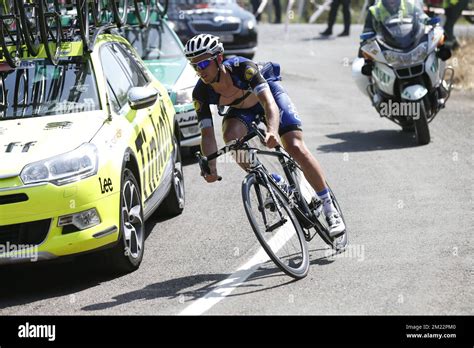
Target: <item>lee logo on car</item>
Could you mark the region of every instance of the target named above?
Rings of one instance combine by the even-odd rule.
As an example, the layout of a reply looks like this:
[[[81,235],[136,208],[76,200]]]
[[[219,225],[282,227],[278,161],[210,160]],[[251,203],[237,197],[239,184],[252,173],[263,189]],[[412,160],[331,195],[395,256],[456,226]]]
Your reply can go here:
[[[103,181],[100,177],[99,180],[101,191],[102,194],[113,191],[112,180],[109,178],[104,178]]]

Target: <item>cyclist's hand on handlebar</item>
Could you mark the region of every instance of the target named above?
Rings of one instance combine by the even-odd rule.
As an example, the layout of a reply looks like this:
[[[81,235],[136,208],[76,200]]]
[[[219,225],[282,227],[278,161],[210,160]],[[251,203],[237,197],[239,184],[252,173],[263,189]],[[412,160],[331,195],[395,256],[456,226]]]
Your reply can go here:
[[[265,137],[265,143],[267,147],[271,149],[276,147],[279,143],[278,136],[274,133],[270,131],[267,131]]]

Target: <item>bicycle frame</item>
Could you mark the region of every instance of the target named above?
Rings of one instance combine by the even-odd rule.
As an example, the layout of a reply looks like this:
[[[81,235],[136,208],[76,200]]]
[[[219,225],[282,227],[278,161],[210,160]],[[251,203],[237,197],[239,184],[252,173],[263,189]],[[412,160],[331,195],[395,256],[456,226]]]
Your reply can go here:
[[[249,175],[253,173],[257,174],[260,179],[265,181],[267,188],[271,187],[279,191],[285,198],[286,202],[291,205],[292,209],[302,226],[308,229],[314,227],[318,224],[317,218],[307,205],[301,201],[305,199],[299,191],[298,186],[295,182],[292,173],[296,169],[302,170],[297,163],[289,156],[281,151],[281,146],[277,146],[274,151],[263,150],[248,146],[247,141],[257,136],[263,141],[264,137],[260,132],[255,124],[251,126],[255,129],[239,140],[235,140],[222,148],[218,151],[206,157],[201,156],[201,154],[197,153],[201,170],[206,173],[210,173],[208,162],[230,151],[249,151],[252,157],[259,154],[278,158],[287,178],[289,184],[293,191],[290,195],[282,190],[278,185],[270,185],[270,180],[274,181],[262,163],[256,159],[252,161],[249,171]],[[273,192],[269,189],[272,198],[276,201]],[[297,204],[293,204],[295,201]]]

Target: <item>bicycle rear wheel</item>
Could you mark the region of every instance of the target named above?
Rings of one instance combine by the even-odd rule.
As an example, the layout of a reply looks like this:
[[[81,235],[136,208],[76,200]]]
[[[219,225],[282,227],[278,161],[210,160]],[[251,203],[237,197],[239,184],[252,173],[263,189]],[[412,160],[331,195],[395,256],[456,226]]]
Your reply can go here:
[[[33,56],[37,56],[41,42],[40,32],[39,27],[39,15],[38,6],[36,2],[32,1],[26,2],[23,0],[18,0],[18,6],[20,17],[21,25],[21,29],[25,43],[27,47],[29,54]]]
[[[128,11],[128,1],[126,0],[108,0],[111,7],[114,22],[116,23],[117,27],[120,27],[126,24],[127,17]]]
[[[296,279],[304,278],[307,274],[309,269],[309,258],[307,246],[302,229],[297,219],[282,193],[279,192],[274,183],[270,181],[269,187],[254,173],[248,175],[243,182],[242,187],[242,196],[245,210],[249,221],[256,236],[263,248],[274,263],[286,274]],[[272,210],[264,207],[264,203],[266,199],[272,201],[274,206],[279,206],[279,209],[275,208]],[[266,197],[271,197],[270,190],[274,193],[275,199]]]
[[[19,28],[19,22],[15,13],[15,7],[14,0],[4,0],[0,5],[0,40],[1,54],[5,59],[9,66],[15,68],[20,64],[21,53],[21,34]]]
[[[79,23],[80,31],[81,38],[83,42],[83,51],[85,52],[89,50],[90,41],[89,24],[89,0],[76,0],[77,19]],[[91,9],[95,6],[92,4]]]
[[[137,19],[139,23],[142,28],[147,26],[149,24],[150,20],[151,9],[150,0],[135,0],[134,3],[135,12]]]
[[[51,62],[55,65],[58,63],[61,49],[62,35],[61,19],[58,0],[39,0],[39,16],[41,40],[44,46],[47,56]]]
[[[153,0],[155,1],[154,5],[155,5],[158,11],[159,16],[164,16],[167,12],[169,0]],[[152,4],[153,6],[153,3]]]

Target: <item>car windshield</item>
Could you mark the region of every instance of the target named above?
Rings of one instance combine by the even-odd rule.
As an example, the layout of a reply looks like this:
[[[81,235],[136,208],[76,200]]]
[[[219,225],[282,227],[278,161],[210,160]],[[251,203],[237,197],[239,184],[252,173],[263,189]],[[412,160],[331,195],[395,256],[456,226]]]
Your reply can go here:
[[[167,25],[161,24],[150,24],[148,28],[144,29],[135,28],[126,30],[125,36],[127,39],[133,46],[143,60],[154,60],[162,58],[170,58],[183,56],[183,51],[180,44]]]
[[[10,119],[65,114],[89,111],[100,110],[100,106],[94,74],[89,60],[82,57],[69,57],[60,60],[56,66],[44,59],[25,61],[16,69],[11,69],[5,64],[0,64],[0,121]]]
[[[377,32],[381,40],[392,47],[403,49],[412,48],[417,46],[424,34],[424,20],[426,17],[418,1],[402,0],[397,2],[396,0],[391,0],[386,2],[388,3],[392,1],[398,5],[390,11],[385,12],[384,17],[381,22],[377,27]]]

